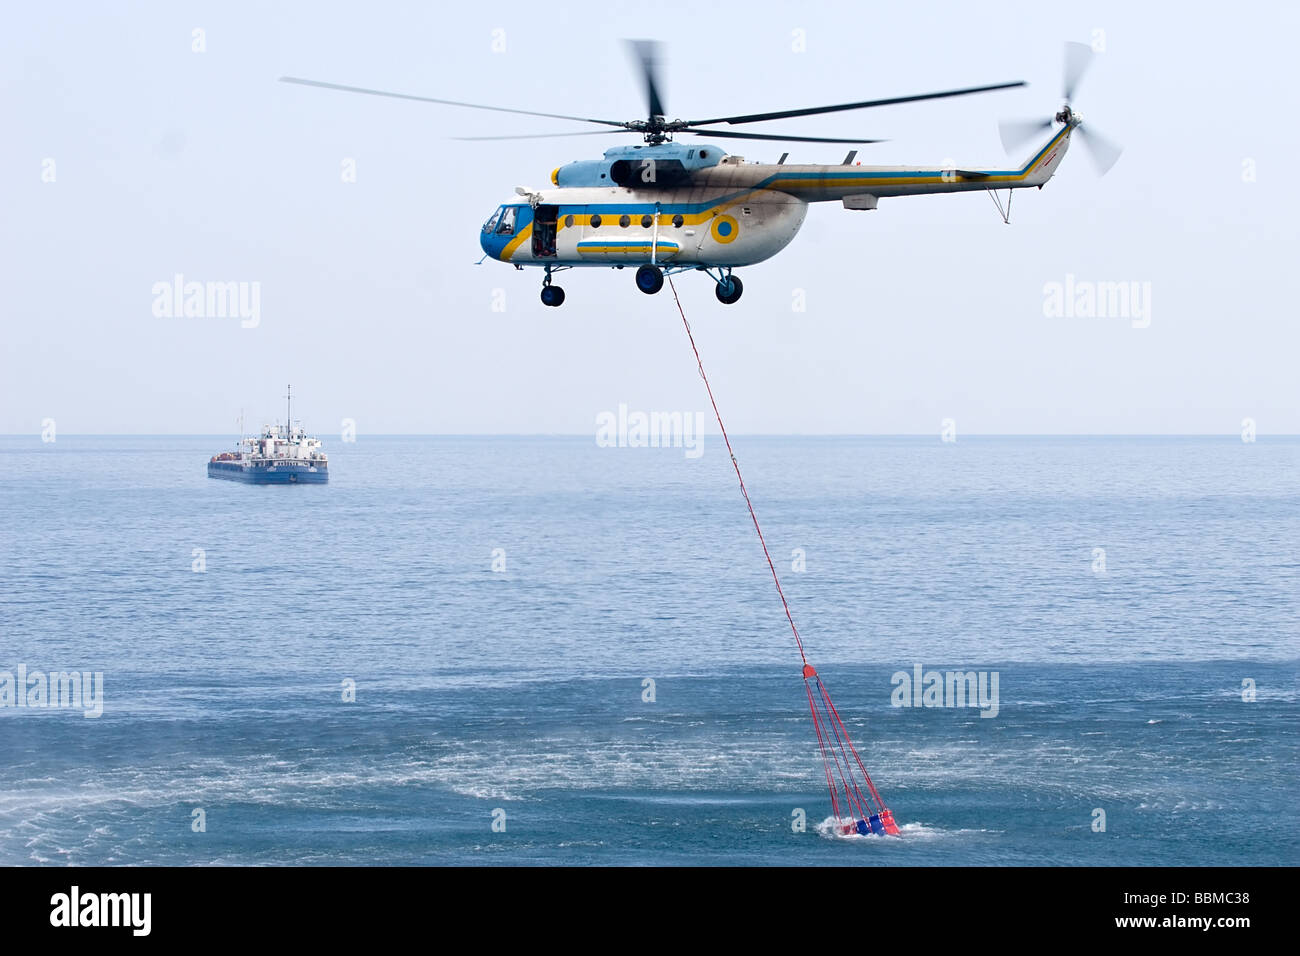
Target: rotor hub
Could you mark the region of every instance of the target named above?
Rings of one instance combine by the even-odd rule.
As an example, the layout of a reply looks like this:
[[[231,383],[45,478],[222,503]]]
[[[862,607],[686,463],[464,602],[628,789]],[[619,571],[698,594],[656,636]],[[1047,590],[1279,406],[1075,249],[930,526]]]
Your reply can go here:
[[[659,145],[672,140],[672,134],[683,126],[682,120],[669,121],[662,115],[651,116],[648,120],[639,120],[628,122],[625,127],[641,133],[646,143],[650,145]]]
[[[1078,126],[1082,121],[1081,115],[1075,111],[1067,104],[1055,115],[1056,122],[1069,126]]]

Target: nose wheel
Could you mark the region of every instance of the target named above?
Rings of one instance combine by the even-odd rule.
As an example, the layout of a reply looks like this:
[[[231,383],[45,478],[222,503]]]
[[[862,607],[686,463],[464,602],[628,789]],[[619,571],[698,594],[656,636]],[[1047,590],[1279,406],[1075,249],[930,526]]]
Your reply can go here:
[[[718,282],[715,289],[716,296],[721,303],[729,305],[739,301],[743,292],[743,284],[739,277],[729,274]]]
[[[565,293],[562,287],[552,285],[551,268],[548,265],[540,296],[543,305],[550,307],[558,307],[562,305],[565,299]]]

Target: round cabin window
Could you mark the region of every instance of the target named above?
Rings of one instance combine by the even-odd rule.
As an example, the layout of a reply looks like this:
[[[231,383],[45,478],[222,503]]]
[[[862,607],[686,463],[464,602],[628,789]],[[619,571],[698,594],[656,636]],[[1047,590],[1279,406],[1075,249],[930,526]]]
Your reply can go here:
[[[642,216],[641,220],[641,224],[643,228],[650,228],[653,222],[653,217],[647,214]]]
[[[598,214],[596,214],[591,216],[589,221],[590,225],[593,229],[600,227],[601,223],[601,216]]]
[[[574,224],[574,215],[567,215],[564,220],[564,226],[567,228],[572,228]]]
[[[682,215],[677,214],[672,217],[672,223],[675,228],[682,228],[684,221]]]
[[[625,228],[630,225],[630,215],[625,214],[620,217],[619,223],[621,227]]]

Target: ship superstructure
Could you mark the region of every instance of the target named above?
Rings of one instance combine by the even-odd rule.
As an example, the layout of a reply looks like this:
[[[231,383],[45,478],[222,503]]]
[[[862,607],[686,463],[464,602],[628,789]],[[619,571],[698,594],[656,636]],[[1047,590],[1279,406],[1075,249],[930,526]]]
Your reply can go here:
[[[300,422],[295,428],[291,415],[291,388],[286,397],[288,402],[286,424],[265,424],[259,436],[241,438],[237,451],[215,454],[208,462],[208,477],[264,484],[283,483],[326,483],[328,479],[328,456],[323,452],[321,440],[307,435]]]

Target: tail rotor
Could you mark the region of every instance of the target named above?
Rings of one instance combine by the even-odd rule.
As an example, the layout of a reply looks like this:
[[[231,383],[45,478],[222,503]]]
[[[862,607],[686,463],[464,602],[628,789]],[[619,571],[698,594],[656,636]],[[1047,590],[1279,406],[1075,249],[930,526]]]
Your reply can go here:
[[[1093,49],[1085,44],[1069,41],[1065,45],[1063,85],[1064,106],[1052,117],[1042,119],[1006,120],[999,124],[1000,139],[1008,153],[1052,128],[1055,122],[1075,128],[1079,134],[1099,175],[1104,176],[1114,165],[1122,153],[1122,148],[1084,123],[1081,115],[1072,109],[1071,102],[1094,57]]]

